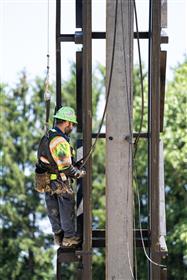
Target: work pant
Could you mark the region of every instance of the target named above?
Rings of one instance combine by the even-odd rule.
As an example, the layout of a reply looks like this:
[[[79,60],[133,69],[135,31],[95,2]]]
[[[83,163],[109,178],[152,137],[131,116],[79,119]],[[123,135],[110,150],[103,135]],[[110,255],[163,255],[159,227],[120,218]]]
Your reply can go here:
[[[75,206],[74,198],[65,198],[61,195],[53,194],[52,196],[50,193],[46,192],[45,194],[45,198],[47,209],[49,219],[52,227],[52,231],[55,233],[59,233],[62,229],[64,232],[64,237],[70,237],[75,235],[74,213],[74,204]]]

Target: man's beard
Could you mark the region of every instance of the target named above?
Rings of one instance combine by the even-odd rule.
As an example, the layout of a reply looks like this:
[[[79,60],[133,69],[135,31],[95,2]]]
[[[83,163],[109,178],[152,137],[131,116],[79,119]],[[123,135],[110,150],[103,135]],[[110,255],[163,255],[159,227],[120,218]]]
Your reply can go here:
[[[65,128],[65,134],[68,135],[72,132],[72,128],[68,126]]]

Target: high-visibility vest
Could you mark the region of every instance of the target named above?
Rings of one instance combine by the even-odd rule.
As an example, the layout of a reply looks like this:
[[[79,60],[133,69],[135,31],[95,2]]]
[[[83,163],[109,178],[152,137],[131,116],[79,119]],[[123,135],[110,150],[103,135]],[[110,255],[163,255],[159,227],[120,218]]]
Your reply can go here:
[[[70,145],[67,137],[61,132],[55,129],[48,130],[48,134],[44,135],[41,140],[39,145],[38,152],[38,162],[50,173],[57,173],[62,172],[66,169],[72,164],[74,151]],[[58,156],[61,155],[61,157]]]

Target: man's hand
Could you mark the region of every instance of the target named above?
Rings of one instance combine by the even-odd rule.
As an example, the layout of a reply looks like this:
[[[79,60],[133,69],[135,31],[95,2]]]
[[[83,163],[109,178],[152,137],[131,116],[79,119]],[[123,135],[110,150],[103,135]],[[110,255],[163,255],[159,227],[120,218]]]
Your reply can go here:
[[[68,177],[75,178],[73,179],[78,179],[83,177],[87,174],[86,173],[85,169],[81,168],[83,169],[79,169],[75,166],[72,165],[67,169],[62,172]]]
[[[86,175],[86,171],[82,169],[83,170],[79,170],[79,174],[77,178],[79,179],[85,176]]]
[[[77,169],[75,176],[76,179],[79,179],[85,176],[86,175],[86,171],[83,169]]]

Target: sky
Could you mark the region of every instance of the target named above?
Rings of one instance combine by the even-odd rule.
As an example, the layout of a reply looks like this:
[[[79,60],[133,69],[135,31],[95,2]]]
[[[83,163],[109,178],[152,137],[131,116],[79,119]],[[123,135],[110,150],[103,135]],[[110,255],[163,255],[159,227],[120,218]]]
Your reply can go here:
[[[7,83],[13,87],[18,81],[21,71],[26,70],[28,80],[32,82],[36,76],[45,77],[47,64],[48,42],[49,37],[50,71],[50,82],[55,81],[55,0],[49,0],[49,30],[48,27],[48,0],[0,0],[0,78],[0,82]],[[168,80],[172,78],[172,73],[171,68],[175,67],[178,63],[182,62],[184,58],[184,54],[187,54],[187,0],[168,0],[168,27],[165,31],[169,37],[169,44],[162,47],[168,51],[166,78]],[[61,33],[74,33],[75,29],[75,6],[73,0],[61,0],[62,4],[61,19],[62,17]],[[105,31],[106,14],[105,7],[105,0],[92,0],[93,19],[92,20],[93,31]],[[75,61],[75,51],[80,49],[80,45],[74,45],[74,43],[62,43],[62,79],[68,79],[70,72],[69,66],[71,61]],[[139,27],[139,31],[148,31],[148,0],[136,0]],[[105,65],[105,40],[93,40],[93,67],[99,62]],[[146,41],[141,41],[141,55],[145,65],[147,62],[147,52],[148,50]],[[44,220],[41,224],[42,229],[51,232],[49,221]],[[138,63],[138,59],[135,46],[134,63]],[[136,47],[136,40],[134,44]]]
[[[1,41],[0,48],[0,82],[4,82],[13,85],[18,81],[18,78],[22,70],[26,70],[29,81],[33,81],[36,76],[44,77],[46,72],[48,47],[50,56],[50,80],[55,81],[55,0],[5,0],[0,0],[0,37]],[[172,78],[172,68],[184,60],[184,54],[187,54],[187,0],[168,0],[168,27],[165,31],[169,37],[169,44],[162,45],[162,49],[167,50],[167,66],[166,77],[168,81]],[[61,23],[61,33],[75,33],[75,8],[74,0],[62,0]],[[105,31],[106,14],[105,7],[105,0],[92,0],[92,5],[93,17],[92,21],[93,31]],[[75,61],[75,51],[80,49],[82,45],[76,45],[73,43],[62,43],[62,79],[68,79],[70,73],[69,70],[70,61]],[[138,17],[139,31],[148,31],[148,0],[136,0]],[[97,62],[105,64],[105,40],[93,40],[93,51],[92,56],[94,69]],[[147,42],[141,40],[141,54],[143,62],[147,65]],[[134,63],[138,62],[136,52],[136,42],[134,39],[135,50],[134,59]],[[48,15],[48,1],[49,1],[49,18]]]

